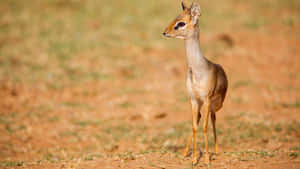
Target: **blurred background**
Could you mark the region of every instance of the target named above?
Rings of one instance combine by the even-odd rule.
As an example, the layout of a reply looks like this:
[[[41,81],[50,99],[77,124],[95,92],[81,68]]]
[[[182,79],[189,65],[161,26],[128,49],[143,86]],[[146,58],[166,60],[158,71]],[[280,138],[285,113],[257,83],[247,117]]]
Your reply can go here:
[[[0,168],[56,168],[95,168],[99,167],[126,168],[191,168],[190,159],[184,159],[181,155],[186,140],[191,129],[191,114],[185,87],[186,71],[186,59],[183,41],[162,37],[161,33],[181,11],[180,0],[149,1],[131,0],[125,1],[97,0],[33,0],[29,1],[11,0],[1,0],[0,7]],[[229,90],[223,107],[217,115],[217,128],[221,153],[213,157],[212,167],[247,168],[256,165],[269,168],[299,168],[300,144],[300,91],[300,21],[300,0],[254,0],[250,1],[234,0],[221,1],[213,0],[200,0],[202,15],[199,22],[201,47],[205,56],[223,66],[229,77]],[[202,124],[199,128],[199,147],[203,147]],[[213,140],[210,133],[210,150],[213,151]],[[202,158],[198,167],[203,167]],[[184,3],[191,4],[192,0]]]

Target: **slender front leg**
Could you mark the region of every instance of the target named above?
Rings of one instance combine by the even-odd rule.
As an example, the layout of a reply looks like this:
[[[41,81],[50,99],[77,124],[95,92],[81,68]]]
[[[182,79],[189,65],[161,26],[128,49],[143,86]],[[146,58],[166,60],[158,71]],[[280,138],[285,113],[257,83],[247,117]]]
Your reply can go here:
[[[187,157],[190,145],[191,142],[193,137],[193,131],[188,138],[188,140],[184,151],[183,154],[184,157]]]
[[[210,160],[208,149],[208,143],[207,128],[209,116],[210,110],[210,100],[208,99],[207,98],[204,104],[204,105],[203,109],[204,108],[203,112],[205,115],[204,119],[203,128],[205,140],[205,163],[207,163],[208,164]]]
[[[218,151],[218,145],[216,131],[216,117],[215,112],[211,112],[211,118],[213,129],[214,138],[215,144],[215,152],[217,155]]]
[[[191,101],[192,117],[192,127],[193,143],[193,164],[196,164],[198,161],[197,144],[196,137],[198,125],[197,122],[197,117],[199,105],[197,101],[192,99]]]
[[[192,131],[188,138],[188,139],[185,149],[183,153],[183,156],[186,157],[188,155],[190,144],[193,138],[193,131]],[[198,102],[197,117],[197,125],[198,127],[201,117],[201,115],[199,111],[201,106],[201,104],[200,106]]]

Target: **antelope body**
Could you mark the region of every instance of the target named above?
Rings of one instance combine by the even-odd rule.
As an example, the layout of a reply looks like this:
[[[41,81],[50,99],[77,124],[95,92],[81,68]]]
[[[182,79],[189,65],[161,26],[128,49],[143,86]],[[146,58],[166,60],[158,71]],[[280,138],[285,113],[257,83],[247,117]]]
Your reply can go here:
[[[188,68],[187,75],[187,89],[190,99],[192,114],[192,132],[188,139],[188,141],[183,155],[187,156],[191,141],[193,140],[193,164],[198,163],[198,155],[196,145],[196,132],[201,116],[204,115],[204,121],[203,126],[205,145],[205,162],[209,164],[210,158],[208,151],[208,147],[207,126],[210,114],[213,127],[215,146],[215,152],[218,153],[218,148],[216,130],[216,113],[222,106],[226,94],[228,83],[226,75],[222,67],[221,66],[210,61],[202,55],[200,47],[199,34],[199,27],[198,20],[201,14],[200,6],[194,2],[189,9],[182,2],[181,4],[183,11],[166,29],[163,35],[167,37],[183,39],[185,40],[185,44]]]

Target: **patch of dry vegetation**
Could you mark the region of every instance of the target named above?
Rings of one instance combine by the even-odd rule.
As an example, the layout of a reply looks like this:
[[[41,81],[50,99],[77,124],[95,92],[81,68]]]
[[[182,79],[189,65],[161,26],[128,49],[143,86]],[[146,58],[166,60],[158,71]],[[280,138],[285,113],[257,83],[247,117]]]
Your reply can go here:
[[[161,37],[162,29],[180,12],[179,3],[171,1],[144,1],[132,0],[127,2],[117,1],[46,0],[42,1],[35,0],[30,3],[16,0],[1,0],[0,9],[0,168],[74,168],[78,167],[87,168],[111,167],[118,168],[192,168],[190,158],[184,159],[181,154],[191,128],[190,120],[191,116],[185,91],[185,64],[184,47],[182,42]],[[257,165],[263,168],[271,168],[299,166],[299,155],[300,123],[299,119],[300,83],[298,55],[300,51],[299,0],[284,1],[278,0],[249,1],[232,0],[228,1],[201,1],[203,15],[200,20],[201,39],[203,52],[211,59],[223,65],[229,76],[230,88],[223,108],[217,115],[217,126],[221,153],[212,156],[212,168],[250,168]],[[213,150],[213,139],[210,133],[210,150]],[[203,147],[203,139],[198,139],[199,147]],[[198,136],[203,137],[200,124]],[[198,167],[205,167],[200,160]]]

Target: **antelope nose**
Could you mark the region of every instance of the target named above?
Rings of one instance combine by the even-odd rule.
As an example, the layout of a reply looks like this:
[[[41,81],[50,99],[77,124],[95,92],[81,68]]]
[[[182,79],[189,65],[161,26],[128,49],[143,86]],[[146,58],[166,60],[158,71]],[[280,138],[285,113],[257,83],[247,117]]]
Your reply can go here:
[[[166,34],[165,32],[162,33],[164,37]]]

